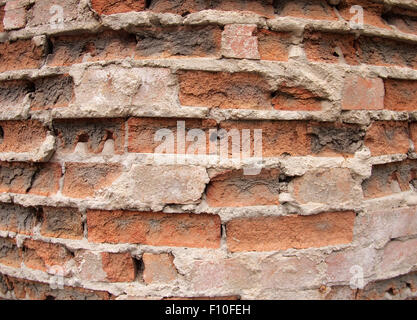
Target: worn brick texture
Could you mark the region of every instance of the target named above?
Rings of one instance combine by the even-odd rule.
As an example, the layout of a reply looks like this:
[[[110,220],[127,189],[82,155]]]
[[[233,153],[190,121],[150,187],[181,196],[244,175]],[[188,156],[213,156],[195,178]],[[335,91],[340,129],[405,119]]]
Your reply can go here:
[[[0,0],[0,299],[73,299],[77,300],[154,299],[417,299],[417,1],[404,0],[299,0],[295,1],[249,0]]]

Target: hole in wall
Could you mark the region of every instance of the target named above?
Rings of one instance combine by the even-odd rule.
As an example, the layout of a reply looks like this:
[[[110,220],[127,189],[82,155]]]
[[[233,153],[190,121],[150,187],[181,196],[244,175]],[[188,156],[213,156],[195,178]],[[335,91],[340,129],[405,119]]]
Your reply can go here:
[[[0,125],[0,144],[3,143],[4,139],[4,131],[2,127]]]

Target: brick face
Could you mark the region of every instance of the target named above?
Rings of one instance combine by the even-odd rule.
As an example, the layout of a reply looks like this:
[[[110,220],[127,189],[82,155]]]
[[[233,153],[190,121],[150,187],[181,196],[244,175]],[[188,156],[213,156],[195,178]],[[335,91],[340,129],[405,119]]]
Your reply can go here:
[[[406,153],[409,149],[409,131],[408,126],[406,122],[380,121],[375,121],[370,127],[367,131],[365,138],[365,144],[371,151],[372,155],[376,156],[385,154],[389,154]]]
[[[404,80],[394,79],[387,79],[384,81],[385,85],[385,101],[384,99],[385,108],[390,110],[397,111],[413,111],[416,109],[417,99],[417,81]]]
[[[309,216],[270,217],[254,218],[244,218],[233,220],[227,224],[228,246],[229,250],[233,252],[248,251],[269,251],[284,250],[292,248],[296,249],[300,249],[312,247],[320,247],[350,243],[353,238],[353,228],[355,217],[354,212],[335,212]]]
[[[33,152],[40,148],[45,139],[47,134],[47,130],[43,124],[38,121],[0,121],[0,127],[3,133],[2,142],[0,146],[0,152],[13,152],[17,153],[24,152]]]
[[[199,71],[182,71],[179,73],[180,89],[180,101],[182,105],[187,106],[212,107],[216,107],[224,109],[232,108],[241,109],[272,109],[270,98],[270,87],[265,79],[261,76],[257,74],[241,73],[219,73]]]
[[[159,246],[178,246],[191,247],[218,248],[220,244],[220,219],[216,216],[202,214],[198,215],[192,214],[172,214],[141,212],[117,211],[96,211],[90,210],[87,214],[88,238],[91,242],[108,243],[138,243]]]
[[[107,275],[107,280],[111,282],[130,282],[135,280],[136,272],[136,268],[133,259],[129,253],[101,253],[103,268]]]
[[[43,236],[50,237],[72,239],[80,239],[83,237],[83,233],[82,214],[75,208],[42,207],[42,222],[40,232]]]
[[[266,170],[257,175],[245,175],[243,170],[236,171],[228,171],[220,174],[212,178],[206,190],[207,201],[210,206],[217,207],[241,207],[248,206],[271,205],[278,205],[279,187],[279,170]]]
[[[37,46],[30,40],[18,40],[14,42],[8,42],[0,43],[0,51],[3,53],[0,57],[0,72],[11,70],[28,69],[32,69],[41,67],[43,60],[44,52],[44,48],[41,46]]]
[[[46,196],[56,194],[59,188],[59,180],[61,176],[61,166],[56,163],[39,164],[15,163],[8,163],[4,162],[0,164],[0,192],[20,193],[25,195],[25,193]]]
[[[102,188],[109,187],[113,182],[121,173],[121,166],[118,164],[109,164],[87,163],[67,163],[65,169],[65,175],[62,193],[68,197],[77,198],[85,198],[94,196],[96,191]]]
[[[23,206],[6,203],[0,203],[0,230],[5,231],[9,231],[29,235],[33,234],[33,230],[37,223],[39,214],[36,208],[30,207],[23,207]]]
[[[92,7],[98,14],[102,15],[106,15],[136,11],[143,11],[145,8],[145,0],[92,0]]]
[[[320,0],[0,0],[0,299],[73,300],[171,300],[416,299],[417,295],[417,196],[417,89],[416,85],[417,9],[410,1]],[[363,272],[365,288],[352,289],[358,280]],[[363,24],[355,26],[355,14],[364,14]]]

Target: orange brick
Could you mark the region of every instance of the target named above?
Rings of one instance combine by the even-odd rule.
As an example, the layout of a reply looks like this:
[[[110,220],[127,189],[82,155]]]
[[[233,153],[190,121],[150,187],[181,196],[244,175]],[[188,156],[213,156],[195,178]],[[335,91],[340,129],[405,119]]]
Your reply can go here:
[[[259,175],[244,175],[243,170],[227,171],[212,178],[207,188],[206,197],[208,204],[213,207],[239,207],[248,206],[271,205],[278,205],[279,187],[279,170],[275,169],[273,170],[263,170]]]
[[[82,214],[75,208],[42,207],[42,222],[40,232],[43,236],[50,237],[70,239],[79,239],[83,238],[83,233]]]
[[[396,111],[413,111],[417,110],[417,81],[415,80],[386,79],[384,82],[385,86],[385,101],[384,105],[385,109]]]
[[[185,106],[214,107],[225,109],[235,108],[238,109],[272,109],[270,91],[270,87],[266,80],[259,74],[242,72],[238,73],[215,72],[199,71],[179,71],[180,92],[179,96],[181,104]]]
[[[25,193],[45,196],[49,196],[58,192],[59,188],[59,180],[62,174],[61,171],[61,166],[57,163],[51,163],[33,164],[16,162],[12,163],[0,162],[0,192],[5,192],[25,194]]]
[[[337,63],[343,61],[351,65],[358,65],[358,59],[356,55],[355,43],[355,39],[353,35],[343,34],[324,33],[313,31],[307,31],[304,35],[304,49],[309,60],[330,63]]]
[[[98,163],[66,163],[64,182],[62,193],[66,196],[74,198],[82,198],[93,197],[96,191],[102,188],[109,187],[120,175],[122,171],[122,168],[120,164],[112,164],[108,163],[104,164]]]
[[[214,120],[206,119],[183,119],[161,118],[130,118],[128,121],[128,130],[129,134],[128,139],[128,151],[138,153],[153,153],[157,151],[155,150],[162,142],[155,140],[158,130],[167,129],[173,133],[174,141],[174,153],[180,153],[191,154],[192,149],[189,148],[197,146],[193,143],[195,142],[185,140],[185,150],[179,150],[177,138],[179,123],[184,122],[185,136],[184,140],[192,129],[197,129],[202,130],[205,140],[205,151],[195,150],[200,154],[207,154],[209,150],[209,130],[218,128]]]
[[[408,152],[410,146],[409,143],[409,135],[408,124],[405,122],[381,121],[375,121],[371,126],[366,133],[365,140],[365,144],[370,150],[372,155],[375,156],[387,154],[404,154]]]
[[[132,256],[128,253],[101,253],[102,260],[102,264],[103,268],[107,275],[107,280],[110,282],[131,282],[135,280],[136,274],[136,268]]]
[[[384,8],[384,4],[376,1],[360,0],[342,0],[338,8],[340,14],[345,20],[349,21],[355,16],[356,12],[351,13],[350,11],[352,6],[356,5],[362,7],[363,11],[363,19],[364,24],[371,25],[380,28],[390,28],[384,21],[381,16],[383,12]],[[352,21],[356,23],[359,21]]]
[[[129,12],[134,11],[141,11],[145,10],[146,4],[145,0],[91,0],[92,7],[98,14],[103,15],[109,15],[113,14]]]
[[[0,52],[2,52],[0,59],[0,72],[11,70],[27,69],[31,69],[40,68],[43,60],[44,53],[44,49],[41,45],[37,47],[31,40],[18,40],[14,42],[8,42],[0,43]]]
[[[1,6],[0,7],[0,32],[4,32],[4,28],[3,21],[5,13],[4,8],[6,7],[3,5]]]
[[[36,152],[40,148],[46,137],[48,131],[42,123],[36,120],[28,120],[24,121],[0,121],[0,127],[3,134],[2,141],[0,145],[0,152],[13,152],[17,153],[28,152]]]
[[[157,283],[159,282],[164,283],[172,281],[176,279],[177,275],[177,271],[174,264],[174,257],[170,254],[158,254],[144,253],[142,257],[143,265],[144,265],[143,276],[144,281],[146,284]]]
[[[278,90],[273,93],[272,103],[275,109],[280,110],[284,110],[299,111],[303,110],[308,111],[317,111],[322,109],[321,102],[321,98],[310,91],[302,87],[298,86],[289,86],[285,83],[282,83],[278,89]]]
[[[279,32],[271,31],[264,29],[259,29],[257,33],[258,41],[258,48],[261,60],[286,61],[288,60],[288,55],[289,47],[291,44],[291,34],[286,32]]]
[[[220,220],[218,216],[203,214],[174,214],[143,212],[121,211],[110,211],[88,210],[87,215],[88,237],[89,241],[103,243],[137,243],[158,246],[170,246],[214,248],[218,248],[220,244]]]
[[[0,263],[9,266],[16,268],[20,268],[21,264],[21,254],[18,248],[14,239],[10,238],[4,238],[0,237]]]
[[[409,191],[410,189],[410,184],[413,184],[413,180],[417,178],[417,160],[408,160],[406,161],[375,165],[372,168],[372,173],[370,177],[364,181],[362,185],[365,199],[382,197],[397,193]]]
[[[244,129],[250,130],[252,136],[255,130],[262,130],[262,137],[263,157],[276,157],[285,154],[289,154],[293,156],[311,155],[311,138],[307,133],[307,123],[302,121],[226,121],[221,123],[220,124],[220,128],[229,131],[236,128],[240,133]],[[228,150],[232,150],[231,146]]]
[[[61,245],[31,240],[25,240],[23,247],[23,260],[26,266],[30,268],[47,272],[51,268],[58,266],[65,269],[65,265],[68,261],[72,259],[72,255],[65,247]]]
[[[157,0],[155,1],[151,1],[149,9],[155,12],[166,12],[185,15],[199,11],[210,9],[225,11],[247,11],[256,13],[268,17],[273,17],[274,15],[273,0],[233,0],[211,1],[180,0]]]
[[[227,243],[229,250],[233,252],[246,251],[269,251],[284,250],[292,248],[297,249],[303,249],[313,247],[322,247],[350,243],[353,238],[353,229],[355,217],[355,212],[345,212],[323,213],[318,215],[306,216],[269,217],[253,218],[241,218],[233,220],[227,223],[226,227],[227,233]]]

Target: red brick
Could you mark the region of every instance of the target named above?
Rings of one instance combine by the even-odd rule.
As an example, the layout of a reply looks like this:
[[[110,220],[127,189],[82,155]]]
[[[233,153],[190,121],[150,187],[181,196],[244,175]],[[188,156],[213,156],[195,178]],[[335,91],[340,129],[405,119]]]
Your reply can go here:
[[[146,0],[91,0],[92,7],[98,14],[103,15],[108,15],[120,13],[124,13],[134,11],[141,11],[145,10],[146,6]]]
[[[64,183],[62,193],[66,196],[74,198],[82,198],[93,197],[98,190],[109,186],[119,177],[122,172],[122,168],[120,164],[110,163],[100,164],[102,163],[66,163],[65,168],[65,172]]]
[[[66,107],[73,101],[74,95],[74,85],[72,77],[65,75],[56,76],[46,77],[40,78],[33,80],[34,91],[33,95],[33,99],[31,102],[31,109],[35,111],[40,110],[48,110],[54,108],[59,108]]]
[[[104,31],[99,34],[67,35],[52,37],[51,40],[53,50],[48,56],[47,63],[52,66],[68,66],[73,64],[91,61],[109,60],[118,59],[123,59],[127,57],[133,57],[136,44],[136,40],[134,36],[124,32],[114,31]]]
[[[135,280],[136,274],[136,268],[132,256],[128,253],[101,253],[103,269],[107,275],[107,280],[110,282],[131,282]]]
[[[12,112],[24,105],[26,96],[32,91],[32,85],[29,81],[19,80],[12,80],[8,81],[0,81],[0,107],[2,111],[10,111]]]
[[[20,268],[21,264],[21,255],[19,250],[14,239],[10,238],[4,238],[0,237],[0,263],[8,266],[16,268]]]
[[[135,32],[137,41],[135,56],[136,59],[152,58],[183,57],[221,57],[221,47],[222,31],[219,26],[211,25],[204,25],[202,26],[184,26],[162,27],[143,28],[139,29]]]
[[[24,207],[19,205],[6,203],[0,203],[0,230],[13,232],[22,234],[31,235],[38,221],[38,213],[36,209],[32,207]]]
[[[326,20],[338,20],[338,19],[332,8],[329,6],[325,0],[295,0],[297,1],[289,0],[285,0],[283,1],[279,1],[276,10],[279,16],[291,16],[309,19]]]
[[[158,246],[178,246],[189,247],[218,248],[220,244],[220,220],[218,216],[202,214],[174,214],[143,212],[119,211],[101,211],[89,210],[87,213],[88,237],[89,241],[103,243],[137,243]]]
[[[222,55],[229,58],[252,59],[259,59],[258,42],[257,37],[253,35],[257,29],[256,25],[226,25],[223,32],[222,37]]]
[[[375,37],[360,37],[356,42],[358,55],[360,62],[366,64],[384,66],[390,66],[407,67],[417,69],[417,57],[414,53],[417,49],[417,45],[410,43],[388,39]]]
[[[154,140],[158,130],[163,129],[171,130],[174,135],[174,153],[183,153],[183,151],[187,154],[192,153],[190,147],[195,144],[191,141],[186,141],[184,151],[178,149],[178,143],[177,138],[179,122],[184,122],[185,134],[185,140],[189,132],[194,129],[200,129],[205,133],[204,137],[206,139],[205,150],[202,151],[196,150],[204,154],[208,153],[209,147],[209,130],[217,128],[215,120],[206,119],[208,120],[200,119],[183,119],[161,118],[130,118],[128,121],[128,130],[129,134],[128,141],[128,152],[145,153],[154,153],[156,148],[162,143]]]
[[[179,96],[181,105],[188,106],[215,107],[223,109],[228,109],[232,108],[241,109],[272,109],[270,91],[272,90],[266,80],[260,74],[242,72],[236,73],[195,71],[179,71],[180,91]]]
[[[287,32],[279,32],[271,31],[264,29],[259,29],[257,33],[258,41],[258,47],[261,60],[286,61],[288,61],[288,55],[289,47],[291,44],[291,33]]]
[[[227,243],[229,250],[233,252],[248,251],[271,251],[284,250],[292,248],[297,249],[303,249],[313,247],[322,247],[350,243],[353,238],[353,229],[355,217],[355,212],[341,212],[325,213],[308,216],[263,217],[257,218],[243,218],[235,219],[227,223],[226,227],[227,233]]]
[[[42,207],[42,220],[40,232],[43,236],[49,237],[71,239],[83,239],[83,234],[82,213],[75,208]]]
[[[410,191],[410,185],[414,184],[414,181],[417,177],[417,162],[414,160],[409,160],[405,161],[375,165],[372,168],[372,173],[370,177],[364,181],[362,185],[364,196],[366,199],[382,197],[397,193]]]
[[[249,206],[272,205],[278,205],[279,187],[279,170],[275,169],[273,170],[263,170],[259,175],[244,175],[243,170],[227,171],[216,176],[211,179],[206,191],[206,198],[210,207],[238,207]]]
[[[58,119],[53,121],[53,125],[55,133],[58,138],[58,152],[67,153],[73,153],[78,143],[86,143],[88,152],[97,154],[102,152],[105,144],[108,140],[112,140],[114,143],[114,151],[116,154],[120,154],[124,153],[125,128],[124,119]]]
[[[344,86],[342,96],[342,110],[376,110],[384,108],[384,84],[381,78],[366,78],[358,76],[349,76],[345,79]]]
[[[384,105],[385,109],[397,111],[413,111],[417,110],[417,81],[413,80],[387,79],[384,81],[385,87],[385,98]]]
[[[8,42],[0,43],[0,52],[3,52],[0,56],[0,72],[11,70],[28,69],[33,69],[40,68],[42,64],[44,54],[44,50],[43,46],[36,46],[35,43],[30,40],[18,40],[14,42]]]
[[[310,91],[300,86],[290,86],[283,82],[273,94],[272,103],[275,109],[280,110],[303,111],[317,111],[322,109],[321,102],[321,98]]]
[[[5,13],[4,8],[6,7],[3,5],[1,6],[0,7],[0,32],[4,32],[4,28],[3,21]]]
[[[12,277],[0,274],[0,283],[5,283],[7,288],[0,287],[0,291],[4,294],[13,292],[14,296],[18,299],[41,300],[107,300],[115,298],[112,295],[105,291],[98,291],[82,288],[65,286],[60,289],[53,289],[50,284],[26,280]]]
[[[305,204],[310,202],[315,203],[330,203],[328,204],[348,202],[353,200],[360,195],[355,190],[355,182],[351,174],[349,169],[343,168],[333,168],[329,169],[320,169],[312,171],[309,171],[302,176],[294,179],[290,184],[295,200],[302,204]]]
[[[42,123],[36,120],[28,120],[24,121],[0,121],[0,128],[2,133],[2,137],[0,147],[0,152],[13,152],[17,153],[30,152],[36,152],[40,148],[46,137],[48,131]]]
[[[25,193],[45,196],[49,196],[58,192],[59,188],[59,180],[61,176],[61,166],[57,163],[32,164],[15,162],[16,163],[10,163],[2,162],[0,165],[0,192],[5,192],[25,194]]]
[[[23,0],[8,0],[6,3],[4,10],[5,10],[4,18],[3,19],[4,29],[9,30],[24,28],[26,24],[26,7],[28,4],[28,2]]]
[[[355,5],[363,7],[363,16],[365,25],[370,25],[375,26],[381,28],[390,28],[384,21],[381,17],[384,9],[384,4],[376,1],[362,0],[342,0],[338,8],[340,14],[345,20],[350,21],[354,17],[356,13],[350,13],[351,7]],[[354,21],[352,22],[356,23],[359,21]]]
[[[57,244],[47,243],[39,241],[29,240],[25,240],[23,247],[23,261],[26,266],[32,269],[40,270],[46,272],[52,268],[57,266],[62,267],[65,271],[65,265],[68,261],[72,259],[72,255],[64,246]]]
[[[210,9],[225,11],[247,11],[256,13],[268,17],[273,17],[274,15],[273,1],[269,0],[234,0],[212,1],[179,0],[156,0],[151,2],[150,6],[150,10],[157,12],[168,12],[183,15],[185,15],[199,11]]]
[[[177,278],[177,271],[174,264],[174,258],[172,254],[162,253],[164,254],[159,254],[143,253],[142,259],[144,267],[143,274],[143,279],[146,284],[157,283],[164,283],[172,281]]]
[[[358,59],[356,55],[355,44],[355,35],[326,33],[311,31],[307,31],[304,35],[304,49],[309,60],[330,63],[337,63],[343,61],[351,65],[358,65]]]
[[[276,157],[285,154],[289,154],[293,156],[299,156],[311,154],[311,138],[307,133],[307,123],[302,121],[227,121],[220,123],[220,128],[228,131],[236,128],[240,133],[244,129],[251,130],[251,139],[253,139],[254,130],[262,130],[262,137],[263,157]],[[232,150],[231,146],[228,150]]]
[[[387,154],[404,154],[408,152],[410,146],[409,143],[409,135],[408,124],[405,122],[381,121],[377,121],[372,123],[372,124],[366,133],[364,144],[370,149],[372,156],[375,156]]]

